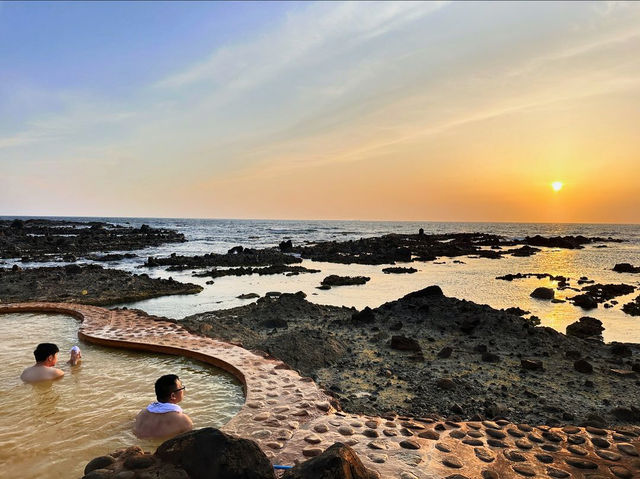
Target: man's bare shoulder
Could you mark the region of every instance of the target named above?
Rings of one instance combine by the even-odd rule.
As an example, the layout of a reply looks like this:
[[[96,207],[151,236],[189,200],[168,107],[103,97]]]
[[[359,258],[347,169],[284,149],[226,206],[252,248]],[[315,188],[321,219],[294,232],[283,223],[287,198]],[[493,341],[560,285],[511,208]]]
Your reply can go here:
[[[43,381],[54,380],[60,378],[64,375],[64,371],[57,368],[50,367],[36,366],[32,366],[25,369],[22,373],[20,377],[22,381],[29,383],[33,383]]]

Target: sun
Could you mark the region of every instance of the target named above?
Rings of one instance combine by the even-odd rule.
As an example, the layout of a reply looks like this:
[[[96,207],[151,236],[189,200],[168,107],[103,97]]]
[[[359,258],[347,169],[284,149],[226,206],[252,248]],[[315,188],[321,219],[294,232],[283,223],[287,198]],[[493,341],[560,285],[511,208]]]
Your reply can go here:
[[[554,191],[560,191],[563,187],[563,182],[558,181],[554,181],[556,182],[551,183],[551,186]]]

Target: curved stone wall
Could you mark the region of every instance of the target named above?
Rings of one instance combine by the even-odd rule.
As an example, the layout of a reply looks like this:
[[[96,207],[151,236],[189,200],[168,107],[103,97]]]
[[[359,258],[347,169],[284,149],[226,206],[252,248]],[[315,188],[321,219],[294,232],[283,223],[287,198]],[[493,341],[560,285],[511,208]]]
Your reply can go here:
[[[510,477],[600,478],[605,477],[628,479],[640,476],[640,427],[629,427],[615,431],[593,428],[532,426],[504,421],[462,422],[437,422],[429,418],[413,418],[391,415],[384,418],[346,414],[332,407],[330,398],[309,378],[302,377],[281,361],[262,354],[248,351],[239,346],[192,334],[173,322],[154,319],[134,310],[110,310],[92,306],[62,303],[21,303],[0,305],[0,313],[22,312],[63,313],[81,320],[78,336],[85,341],[113,347],[151,351],[190,357],[229,371],[244,384],[246,399],[244,407],[222,428],[225,432],[255,440],[275,464],[291,465],[318,454],[335,442],[340,441],[353,447],[368,468],[377,472],[381,478],[417,479],[448,478],[452,479],[481,478],[488,479]]]

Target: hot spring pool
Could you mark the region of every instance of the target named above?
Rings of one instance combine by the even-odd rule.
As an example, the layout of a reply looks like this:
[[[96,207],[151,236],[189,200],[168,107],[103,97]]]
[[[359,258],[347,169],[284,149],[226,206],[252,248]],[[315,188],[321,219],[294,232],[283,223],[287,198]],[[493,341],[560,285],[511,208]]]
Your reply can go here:
[[[0,314],[0,361],[4,365],[0,371],[0,390],[2,397],[0,420],[0,467],[3,477],[36,478],[81,478],[87,462],[97,456],[107,454],[119,448],[138,444],[146,450],[153,450],[162,441],[140,440],[132,434],[132,423],[139,410],[155,399],[153,384],[163,374],[176,373],[186,387],[184,400],[180,404],[193,421],[195,428],[210,426],[220,427],[232,418],[245,403],[241,384],[228,373],[196,361],[179,357],[106,348],[79,341],[77,337],[79,322],[70,316],[22,313],[17,314]],[[33,350],[39,342],[54,342],[60,349],[58,366],[66,372],[62,380],[32,385],[24,383],[18,378],[24,368],[34,363]],[[81,364],[73,368],[66,364],[69,349],[76,344],[82,349],[83,359]]]

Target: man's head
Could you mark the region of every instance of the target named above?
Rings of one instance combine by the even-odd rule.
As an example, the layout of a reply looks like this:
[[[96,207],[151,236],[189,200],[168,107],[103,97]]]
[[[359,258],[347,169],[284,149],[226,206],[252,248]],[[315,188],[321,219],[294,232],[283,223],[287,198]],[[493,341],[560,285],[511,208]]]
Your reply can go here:
[[[37,363],[44,363],[48,366],[54,366],[57,362],[57,356],[59,349],[56,344],[50,343],[39,343],[34,351],[35,359]]]
[[[184,388],[178,376],[174,374],[161,376],[155,383],[155,391],[158,402],[167,403],[172,403],[176,404],[182,400],[184,395]]]

